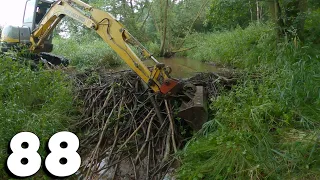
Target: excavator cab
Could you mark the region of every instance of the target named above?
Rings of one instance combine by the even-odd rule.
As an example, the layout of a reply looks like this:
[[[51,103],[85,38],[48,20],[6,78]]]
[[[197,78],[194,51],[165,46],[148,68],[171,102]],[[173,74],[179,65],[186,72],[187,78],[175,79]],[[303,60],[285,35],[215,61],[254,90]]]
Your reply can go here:
[[[16,48],[22,46],[20,45],[25,45],[30,46],[30,35],[38,25],[41,20],[45,15],[50,8],[53,1],[45,0],[26,0],[24,7],[23,19],[21,27],[9,25],[4,27],[2,31],[0,43],[1,43],[1,51],[5,52],[12,48]],[[52,39],[52,34],[46,38],[42,47],[41,48],[41,52],[50,52],[53,50]]]

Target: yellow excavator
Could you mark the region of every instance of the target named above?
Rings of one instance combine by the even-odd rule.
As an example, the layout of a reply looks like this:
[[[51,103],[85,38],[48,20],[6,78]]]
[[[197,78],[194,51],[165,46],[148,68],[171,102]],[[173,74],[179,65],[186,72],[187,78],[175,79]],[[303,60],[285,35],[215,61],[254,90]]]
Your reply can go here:
[[[48,53],[53,50],[52,39],[52,32],[59,22],[66,16],[70,17],[96,32],[153,91],[168,97],[173,96],[183,97],[182,102],[178,116],[184,119],[195,129],[200,129],[202,125],[208,118],[205,88],[201,86],[186,84],[184,81],[176,79],[170,77],[168,67],[161,63],[136,39],[132,36],[117,19],[107,12],[95,8],[79,0],[59,0],[55,1],[45,0],[26,0],[22,27],[8,26],[3,28],[1,36],[1,50],[6,51],[11,48],[21,45],[27,46],[32,53],[38,53],[42,58],[46,59],[51,63],[56,65],[64,62]],[[144,59],[152,59],[154,63],[154,67],[150,70],[134,52],[130,46],[137,48]]]

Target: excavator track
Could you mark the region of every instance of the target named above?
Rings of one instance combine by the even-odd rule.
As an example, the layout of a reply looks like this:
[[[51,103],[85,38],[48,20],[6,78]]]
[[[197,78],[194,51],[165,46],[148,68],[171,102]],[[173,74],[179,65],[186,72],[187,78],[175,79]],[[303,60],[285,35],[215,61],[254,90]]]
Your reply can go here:
[[[27,62],[31,62],[31,65],[35,69],[37,65],[42,63],[47,64],[52,67],[53,66],[61,66],[59,65],[65,66],[65,67],[69,65],[69,60],[63,57],[55,55],[50,53],[42,52],[38,54],[30,53],[12,53],[0,52],[0,57],[10,57],[12,60],[17,61],[24,63]],[[30,63],[26,63],[29,64],[30,64]]]
[[[54,54],[43,52],[42,51],[39,55],[40,60],[41,60],[46,63],[48,62],[49,63],[52,65],[56,66],[59,65],[68,66],[69,64],[69,60],[63,57],[54,55]]]

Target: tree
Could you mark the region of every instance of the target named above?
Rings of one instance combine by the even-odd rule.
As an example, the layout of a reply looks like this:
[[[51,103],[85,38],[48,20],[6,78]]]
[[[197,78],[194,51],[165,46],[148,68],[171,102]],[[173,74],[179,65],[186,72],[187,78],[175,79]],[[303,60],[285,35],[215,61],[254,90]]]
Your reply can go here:
[[[150,19],[154,26],[157,32],[157,37],[160,42],[160,56],[166,56],[180,49],[183,43],[186,36],[196,30],[200,31],[204,31],[205,27],[204,23],[206,16],[206,6],[203,7],[204,4],[207,4],[208,0],[195,1],[191,0],[179,0],[181,1],[173,0],[156,0],[152,2]]]
[[[306,0],[274,0],[269,2],[269,5],[272,19],[276,25],[276,29],[278,37],[279,38],[286,36],[290,38],[297,37],[301,40],[305,39],[304,38],[303,31],[304,33],[304,28],[306,12],[308,7],[308,1]]]
[[[168,12],[169,0],[166,0],[163,7],[164,10],[163,15],[163,20],[162,31],[162,35],[160,49],[160,56],[164,56],[165,54],[165,45],[167,36],[168,16]]]
[[[85,2],[96,8],[101,9],[111,14],[118,20],[125,25],[127,29],[129,29],[131,34],[132,34],[140,39],[144,37],[145,33],[143,33],[143,29],[139,27],[141,26],[139,22],[142,22],[144,18],[144,14],[146,14],[146,10],[148,10],[149,0],[135,0],[137,1],[129,0],[82,0]],[[67,17],[63,19],[63,20],[58,29],[64,31],[68,31],[68,33],[75,37],[83,36],[83,35],[91,33],[94,36],[92,31],[76,21]]]
[[[171,52],[175,49],[180,49],[183,44],[185,38],[194,31],[205,31],[206,28],[203,22],[206,20],[206,11],[207,7],[203,5],[210,0],[193,1],[195,0],[124,0],[84,0],[95,8],[98,8],[110,13],[128,29],[131,34],[144,44],[150,43],[151,42],[156,44],[160,50],[156,49],[156,51],[161,53],[156,55],[164,56],[167,52]],[[92,33],[92,37],[95,37],[94,32],[75,21],[69,18],[65,18],[60,24],[60,28],[57,30],[66,31],[73,37],[81,37],[86,34]]]
[[[262,15],[261,6],[258,1],[254,0],[213,0],[210,6],[210,10],[207,16],[207,20],[211,23],[212,27],[213,30],[217,30],[232,29],[239,25],[239,26],[243,28],[248,26],[251,21],[258,20],[262,19]]]

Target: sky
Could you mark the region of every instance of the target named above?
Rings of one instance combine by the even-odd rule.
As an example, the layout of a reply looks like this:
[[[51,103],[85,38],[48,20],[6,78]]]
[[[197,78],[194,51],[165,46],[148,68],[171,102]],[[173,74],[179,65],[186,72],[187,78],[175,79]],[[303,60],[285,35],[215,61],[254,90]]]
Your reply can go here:
[[[0,0],[0,26],[9,25],[16,25],[18,26],[22,24],[22,20],[24,11],[24,8],[26,0]]]

